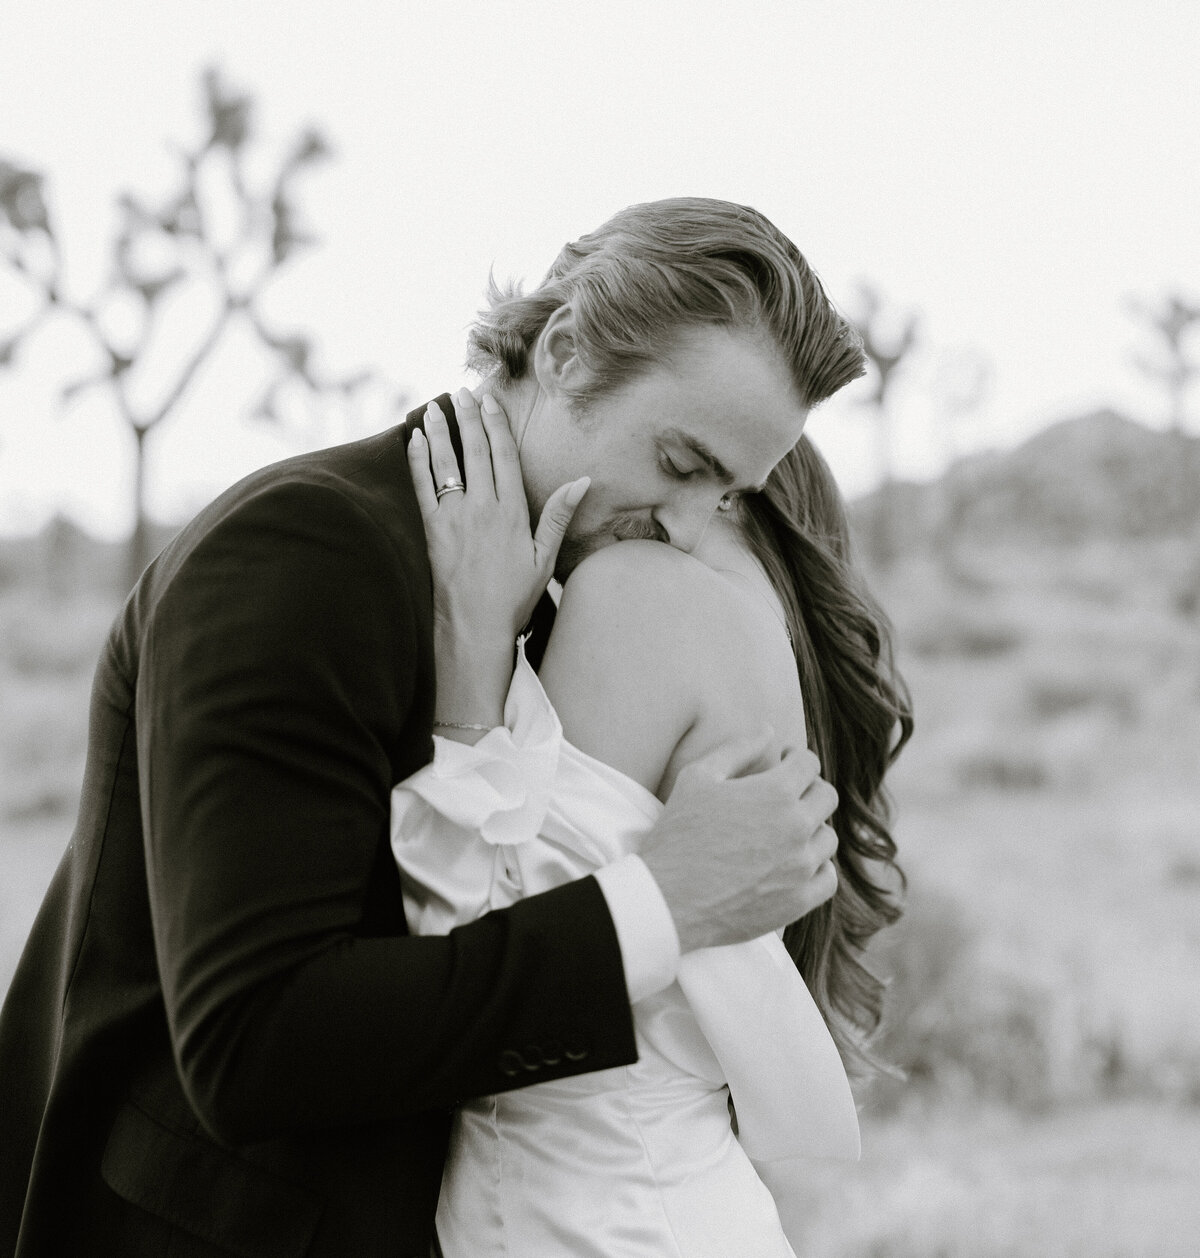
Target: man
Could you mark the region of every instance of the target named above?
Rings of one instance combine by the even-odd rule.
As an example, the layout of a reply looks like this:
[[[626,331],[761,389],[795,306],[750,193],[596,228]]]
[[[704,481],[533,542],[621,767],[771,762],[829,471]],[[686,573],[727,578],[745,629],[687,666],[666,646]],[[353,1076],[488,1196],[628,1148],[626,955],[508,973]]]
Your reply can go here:
[[[0,1019],[0,1255],[426,1255],[452,1106],[465,1098],[631,1062],[635,1056],[629,1004],[670,982],[679,951],[754,937],[804,914],[835,889],[822,827],[834,804],[806,753],[781,759],[766,744],[728,749],[681,778],[641,855],[439,937],[409,937],[388,835],[390,788],[430,759],[435,710],[433,650],[455,608],[434,609],[420,514],[405,460],[417,414],[401,429],[271,467],[236,485],[197,517],[147,570],[117,622],[97,670],[79,823],[35,925]],[[542,554],[555,550],[571,511],[554,487],[586,474],[592,484],[562,547],[561,574],[591,548],[642,535],[690,550],[722,497],[757,486],[798,437],[809,408],[862,370],[861,351],[795,248],[759,214],[720,202],[674,201],[632,208],[565,250],[535,294],[498,294],[472,336],[472,354],[507,410]],[[437,424],[454,416],[446,397],[430,431],[437,487],[452,494],[457,473]],[[484,421],[461,395],[462,433],[477,441]],[[516,457],[491,411],[492,458]]]

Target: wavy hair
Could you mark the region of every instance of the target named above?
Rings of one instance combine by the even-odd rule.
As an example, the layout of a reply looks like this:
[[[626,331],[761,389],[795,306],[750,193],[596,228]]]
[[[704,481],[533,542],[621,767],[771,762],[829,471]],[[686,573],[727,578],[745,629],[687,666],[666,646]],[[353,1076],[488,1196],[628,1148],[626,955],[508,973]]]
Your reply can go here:
[[[573,308],[579,356],[588,369],[588,384],[572,400],[581,407],[667,359],[683,331],[702,326],[726,327],[766,337],[778,348],[788,366],[801,404],[809,409],[864,372],[865,360],[859,334],[835,309],[814,272],[794,244],[762,214],[749,207],[707,198],[676,198],[631,206],[617,213],[597,230],[565,246],[538,287],[527,296],[515,282],[502,288],[489,276],[487,304],[468,334],[468,365],[484,376],[497,375],[502,387],[526,376],[533,347],[552,314],[565,304]]]
[[[830,823],[837,833],[838,888],[833,898],[786,929],[783,941],[810,988],[849,1066],[862,1075],[885,1067],[868,1052],[867,1042],[881,1021],[884,984],[865,964],[866,944],[879,929],[898,920],[905,882],[890,829],[890,808],[882,786],[885,773],[911,735],[913,724],[909,693],[894,665],[889,621],[868,590],[852,558],[849,527],[843,499],[829,467],[810,440],[805,436],[770,475],[765,490],[739,500],[738,517],[744,536],[783,601],[801,682],[809,744],[821,761],[823,775],[838,791],[839,805]]]

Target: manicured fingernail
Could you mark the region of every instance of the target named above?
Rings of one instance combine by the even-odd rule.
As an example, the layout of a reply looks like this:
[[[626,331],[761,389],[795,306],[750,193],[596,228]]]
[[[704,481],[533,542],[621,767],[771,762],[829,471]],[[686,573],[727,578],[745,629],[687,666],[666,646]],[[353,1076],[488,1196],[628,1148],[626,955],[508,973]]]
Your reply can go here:
[[[421,429],[414,429],[410,438],[410,445],[419,448],[424,447],[426,440],[425,435]]]
[[[474,406],[474,398],[470,391],[466,387],[459,389],[456,395],[456,403],[459,408],[469,408]]]
[[[427,407],[426,417],[439,420],[445,420],[440,408],[436,402],[431,402]]]
[[[500,413],[501,408],[494,398],[490,393],[484,393],[482,404],[484,410],[492,414]]]
[[[568,491],[565,497],[565,501],[567,505],[573,508],[580,502],[590,486],[590,477],[583,477],[576,481]]]

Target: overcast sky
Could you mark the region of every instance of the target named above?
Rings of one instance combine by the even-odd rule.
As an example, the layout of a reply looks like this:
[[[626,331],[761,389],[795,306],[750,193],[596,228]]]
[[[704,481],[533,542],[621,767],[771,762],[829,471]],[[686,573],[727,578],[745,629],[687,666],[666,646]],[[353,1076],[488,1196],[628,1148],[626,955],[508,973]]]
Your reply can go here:
[[[418,399],[461,383],[464,333],[490,270],[537,281],[560,246],[631,202],[685,193],[723,197],[758,206],[799,244],[841,306],[853,313],[857,281],[871,279],[899,310],[920,310],[925,347],[898,386],[900,470],[915,476],[935,473],[947,452],[941,381],[958,355],[981,351],[993,366],[984,406],[955,429],[959,448],[1012,444],[1046,423],[1106,404],[1158,424],[1165,406],[1131,364],[1134,350],[1150,347],[1123,305],[1131,293],[1154,300],[1173,287],[1200,297],[1200,6],[1189,0],[744,0],[732,5],[703,0],[513,0],[298,0],[275,4],[238,0],[4,0],[0,10],[0,153],[44,170],[77,296],[99,281],[118,189],[165,189],[172,171],[168,139],[193,140],[200,129],[198,74],[210,62],[258,99],[263,146],[281,145],[304,124],[317,123],[335,145],[336,159],[306,176],[300,202],[322,246],[297,259],[270,302],[278,323],[312,329],[331,369],[375,366]],[[88,363],[80,339],[51,326],[0,381],[0,530],[34,528],[54,509],[113,536],[128,528],[128,441],[98,395],[58,414],[56,390]],[[254,362],[230,347],[154,441],[151,502],[158,516],[180,518],[254,466],[378,421],[369,412],[335,430],[274,436],[243,418],[256,389]],[[851,494],[869,485],[876,471],[859,385],[815,413],[810,428]],[[14,290],[0,286],[0,337],[16,315]]]

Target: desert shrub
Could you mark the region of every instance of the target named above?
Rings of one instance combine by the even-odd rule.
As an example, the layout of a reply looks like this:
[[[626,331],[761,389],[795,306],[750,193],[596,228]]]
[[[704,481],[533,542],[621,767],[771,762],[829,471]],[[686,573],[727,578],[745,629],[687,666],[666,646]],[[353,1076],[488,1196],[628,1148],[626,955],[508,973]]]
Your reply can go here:
[[[948,614],[910,630],[905,639],[906,650],[925,658],[953,658],[986,659],[1000,657],[1016,651],[1023,643],[1023,634],[1017,627],[1002,622],[967,618],[958,613]]]
[[[94,669],[102,645],[116,610],[115,599],[90,595],[62,598],[41,598],[31,590],[15,591],[0,609],[0,627],[3,633],[0,655],[16,675],[28,678],[56,675],[90,674]]]
[[[0,816],[15,820],[68,816],[77,803],[85,756],[89,679],[87,674],[15,679],[0,672],[0,781]]]
[[[1092,676],[1058,677],[1037,679],[1030,684],[1027,697],[1028,706],[1033,718],[1040,720],[1051,720],[1091,708],[1104,709],[1123,722],[1132,721],[1136,710],[1136,700],[1132,689],[1117,679],[1101,675]]]
[[[1125,1015],[1099,1002],[1086,983],[1077,986],[1053,967],[1042,969],[998,955],[985,927],[975,925],[963,901],[916,883],[900,923],[886,931],[871,956],[877,972],[889,979],[883,1029],[875,1047],[879,1056],[897,1072],[873,1083],[868,1106],[880,1114],[978,1104],[1000,1104],[1033,1114],[1058,1106],[1136,1098],[1200,1106],[1200,1053],[1186,1034],[1170,1036],[1154,1046],[1140,1045]]]
[[[1166,884],[1181,887],[1200,887],[1200,855],[1182,854],[1172,860],[1166,872],[1165,877]]]
[[[61,781],[37,781],[24,783],[3,806],[3,814],[9,821],[24,822],[42,820],[61,820],[69,818],[78,804],[79,789]]]
[[[1200,612],[1200,563],[1196,563],[1177,581],[1171,600],[1175,611],[1185,619],[1195,618]]]
[[[1115,608],[1124,602],[1129,593],[1116,578],[1084,575],[1065,575],[1059,587],[1060,593],[1100,607]]]
[[[879,1053],[902,1073],[903,1079],[884,1079],[876,1086],[876,1102],[884,1111],[915,1100],[950,1101],[984,1098],[1033,1109],[1048,1103],[1055,1081],[1051,996],[1036,985],[995,971],[981,960],[977,931],[961,904],[939,892],[915,889],[900,923],[888,932],[876,955],[879,971],[890,978]]]
[[[1043,789],[1050,784],[1050,772],[1042,758],[1028,748],[1011,747],[1002,749],[972,752],[959,759],[955,767],[955,780],[965,790],[985,790],[1007,792],[1033,791]]]

